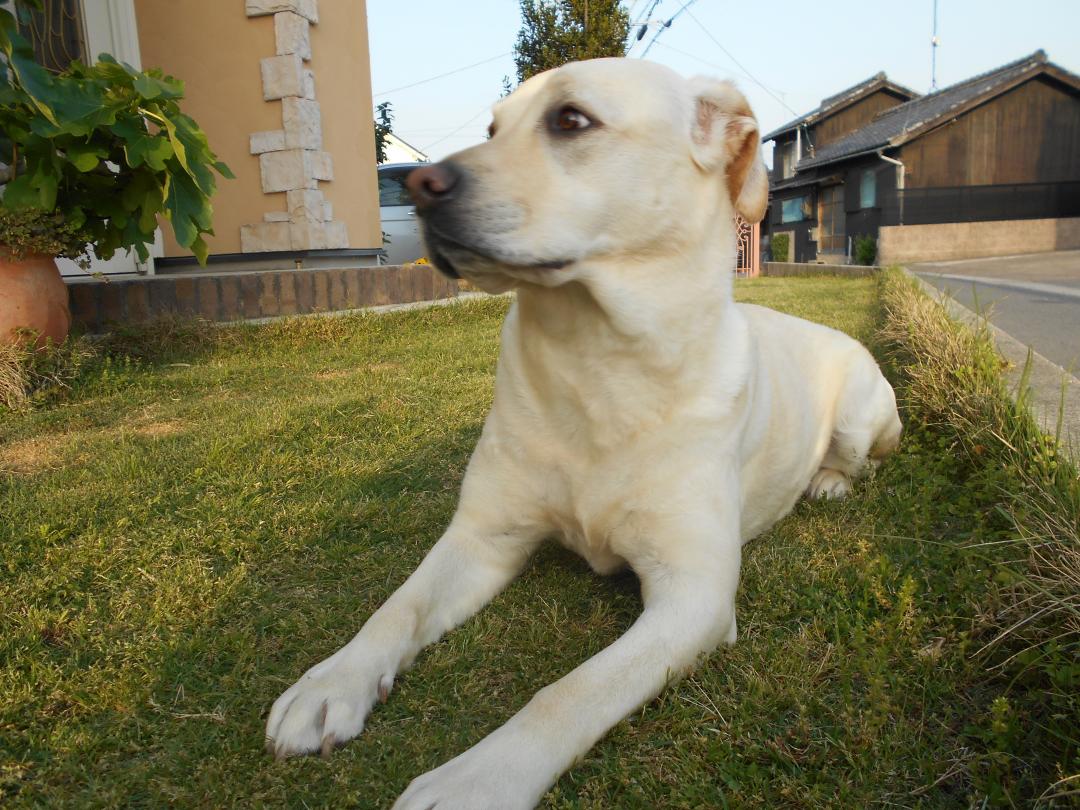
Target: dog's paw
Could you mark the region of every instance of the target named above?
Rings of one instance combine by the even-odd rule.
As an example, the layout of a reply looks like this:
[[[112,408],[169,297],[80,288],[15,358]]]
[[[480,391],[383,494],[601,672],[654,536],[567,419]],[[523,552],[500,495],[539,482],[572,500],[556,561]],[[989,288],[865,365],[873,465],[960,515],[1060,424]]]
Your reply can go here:
[[[814,476],[807,489],[807,496],[813,499],[842,499],[851,491],[851,481],[848,476],[837,470],[822,468]]]
[[[513,810],[528,810],[535,806],[544,788],[533,790],[529,788],[530,779],[524,774],[515,774],[515,769],[508,763],[502,763],[475,748],[467,751],[436,769],[414,779],[393,806],[392,810]]]
[[[266,747],[277,759],[318,752],[325,756],[362,731],[368,714],[376,699],[386,701],[393,683],[393,673],[388,667],[376,665],[372,660],[363,660],[346,648],[337,654],[314,666],[276,700],[271,709],[266,728]]]

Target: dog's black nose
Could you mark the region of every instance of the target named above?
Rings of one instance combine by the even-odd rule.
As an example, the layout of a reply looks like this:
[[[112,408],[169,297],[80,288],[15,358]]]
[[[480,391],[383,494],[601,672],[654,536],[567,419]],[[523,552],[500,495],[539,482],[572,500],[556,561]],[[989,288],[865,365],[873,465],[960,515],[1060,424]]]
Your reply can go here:
[[[406,186],[419,212],[423,212],[452,198],[455,190],[461,185],[462,171],[451,162],[440,162],[413,170],[406,179]]]

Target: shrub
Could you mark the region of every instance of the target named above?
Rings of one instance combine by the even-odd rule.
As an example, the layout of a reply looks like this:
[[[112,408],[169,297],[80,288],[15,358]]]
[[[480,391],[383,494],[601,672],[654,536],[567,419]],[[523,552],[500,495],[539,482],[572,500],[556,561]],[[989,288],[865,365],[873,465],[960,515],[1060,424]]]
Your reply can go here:
[[[84,230],[65,220],[62,214],[33,209],[10,210],[0,206],[0,243],[4,251],[17,261],[35,254],[74,259],[85,267],[88,263],[85,253],[86,245],[90,238]]]
[[[877,256],[877,250],[875,238],[869,235],[860,235],[855,237],[854,246],[854,259],[856,264],[869,266],[874,264]]]
[[[117,250],[133,249],[145,262],[161,215],[171,223],[177,242],[204,263],[208,250],[202,236],[212,234],[210,198],[216,190],[216,174],[231,179],[231,170],[217,159],[198,124],[180,111],[183,83],[154,69],[142,72],[103,53],[97,63],[88,66],[76,61],[60,74],[51,74],[34,61],[32,46],[18,34],[12,13],[0,8],[0,163],[4,164],[0,182],[7,182],[0,205],[12,211],[34,210],[56,215],[71,234],[83,233],[96,256],[108,260]],[[41,8],[38,0],[20,0],[25,6]]]
[[[790,236],[787,234],[775,234],[771,237],[770,244],[770,249],[773,262],[784,262],[788,261],[789,250],[790,246]]]

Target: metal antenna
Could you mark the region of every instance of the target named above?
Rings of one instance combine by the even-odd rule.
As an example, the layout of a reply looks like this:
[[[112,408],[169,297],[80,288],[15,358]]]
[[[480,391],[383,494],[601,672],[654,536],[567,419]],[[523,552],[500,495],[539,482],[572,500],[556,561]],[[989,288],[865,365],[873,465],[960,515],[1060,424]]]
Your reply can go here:
[[[936,53],[939,43],[937,35],[937,12],[938,4],[937,0],[933,0],[933,20],[931,44],[932,64],[931,69],[931,92],[937,91],[936,70]]]

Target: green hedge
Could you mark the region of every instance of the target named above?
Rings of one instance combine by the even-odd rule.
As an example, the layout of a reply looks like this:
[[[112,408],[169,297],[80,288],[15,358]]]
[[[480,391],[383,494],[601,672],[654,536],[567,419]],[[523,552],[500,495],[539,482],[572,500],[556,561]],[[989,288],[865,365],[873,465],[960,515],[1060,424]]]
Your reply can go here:
[[[770,249],[773,262],[788,262],[790,242],[790,235],[786,234],[774,234],[770,240]]]

